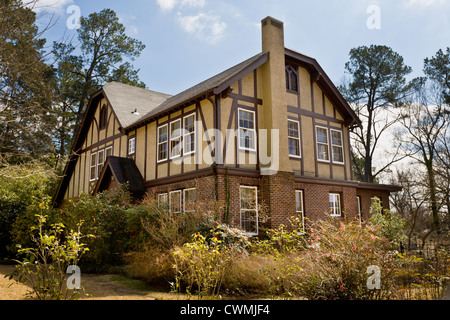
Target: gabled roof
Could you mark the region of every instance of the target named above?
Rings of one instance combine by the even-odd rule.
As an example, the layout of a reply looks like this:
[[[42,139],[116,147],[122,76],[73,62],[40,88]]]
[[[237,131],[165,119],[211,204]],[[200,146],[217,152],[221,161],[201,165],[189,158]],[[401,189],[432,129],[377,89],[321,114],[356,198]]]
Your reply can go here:
[[[300,64],[308,70],[313,78],[326,93],[328,98],[333,102],[335,106],[342,114],[348,126],[362,126],[362,122],[348,103],[322,68],[317,61],[313,58],[287,48],[285,48],[286,62],[293,61]]]
[[[174,96],[169,98],[158,106],[150,111],[138,121],[127,127],[124,126],[125,131],[129,131],[142,125],[156,117],[159,116],[176,108],[191,103],[198,98],[203,97],[209,94],[219,94],[248,73],[254,70],[268,61],[269,55],[268,53],[260,53],[239,64],[200,83]]]
[[[111,178],[114,177],[118,184],[127,184],[131,193],[136,194],[142,194],[146,191],[142,184],[144,180],[135,163],[132,159],[109,156],[106,161],[102,171],[100,174],[99,179],[94,190],[94,194],[106,190],[111,182]]]
[[[131,125],[156,108],[172,96],[170,95],[149,90],[116,82],[112,82],[105,85],[102,89],[108,102],[117,118],[121,128],[125,128]]]

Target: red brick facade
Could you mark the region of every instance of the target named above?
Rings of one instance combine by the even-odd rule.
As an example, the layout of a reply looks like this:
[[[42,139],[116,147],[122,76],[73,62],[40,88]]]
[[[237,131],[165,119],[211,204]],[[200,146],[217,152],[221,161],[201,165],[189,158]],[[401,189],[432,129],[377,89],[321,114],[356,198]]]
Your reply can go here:
[[[296,176],[292,173],[282,172],[275,175],[254,177],[223,173],[207,175],[187,180],[175,182],[148,188],[148,191],[153,194],[166,193],[171,191],[196,188],[197,202],[204,208],[210,211],[219,208],[222,220],[240,228],[241,221],[240,194],[240,187],[244,186],[257,187],[260,219],[265,220],[267,227],[276,228],[283,224],[288,226],[290,218],[296,216],[295,190],[303,190],[304,214],[306,222],[330,217],[329,193],[335,193],[340,194],[342,215],[339,219],[344,219],[344,215],[349,219],[357,219],[359,210],[357,196],[361,197],[361,212],[365,221],[369,216],[371,198],[376,197],[380,198],[385,208],[389,208],[389,191],[383,191],[363,189],[353,186],[343,182],[341,186],[337,180],[334,185],[330,182],[322,184],[313,180],[309,183],[303,182],[296,182]]]

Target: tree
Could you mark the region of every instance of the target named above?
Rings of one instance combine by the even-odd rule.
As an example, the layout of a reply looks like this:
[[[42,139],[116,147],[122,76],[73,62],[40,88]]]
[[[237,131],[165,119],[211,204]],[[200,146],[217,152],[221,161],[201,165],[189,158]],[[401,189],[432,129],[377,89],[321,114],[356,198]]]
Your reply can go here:
[[[449,124],[450,119],[444,103],[442,95],[437,87],[432,84],[427,84],[426,78],[416,80],[415,92],[417,92],[415,101],[407,102],[401,110],[401,117],[399,118],[405,133],[402,137],[402,147],[416,163],[422,165],[426,173],[426,187],[432,215],[432,227],[424,239],[434,231],[440,234],[440,220],[439,213],[442,203],[439,199],[436,172],[437,146],[440,138]]]
[[[352,76],[349,83],[343,85],[339,88],[344,97],[352,104],[357,114],[364,122],[363,128],[358,128],[353,132],[354,150],[353,165],[359,168],[359,173],[364,182],[374,182],[376,177],[388,168],[390,164],[400,160],[397,149],[389,162],[373,173],[373,158],[383,134],[396,122],[396,116],[388,113],[392,107],[396,107],[407,94],[409,87],[406,82],[406,75],[411,72],[411,68],[405,65],[402,57],[387,46],[371,45],[370,47],[362,46],[350,50],[350,59],[345,66],[346,71]],[[364,168],[359,167],[359,158],[364,159]]]
[[[126,35],[124,26],[120,22],[115,12],[110,9],[105,9],[98,13],[93,13],[86,17],[81,17],[80,22],[81,27],[77,30],[79,43],[77,47],[70,43],[54,43],[53,53],[57,61],[57,82],[59,86],[60,102],[67,107],[63,112],[70,111],[76,103],[75,112],[76,124],[80,123],[90,96],[107,82],[116,81],[145,88],[145,84],[139,81],[138,74],[139,70],[134,70],[130,62],[122,62],[125,57],[132,60],[139,55],[145,47],[143,43]],[[76,49],[81,50],[80,54],[76,55]]]
[[[40,32],[36,24],[36,14],[25,4],[19,0],[0,0],[0,168],[6,164],[21,162],[42,157],[52,149],[51,139],[49,134],[53,119],[49,112],[51,104],[51,92],[49,84],[52,76],[51,69],[44,63],[44,54],[42,50],[46,40],[41,37],[46,28]]]
[[[431,79],[439,83],[442,88],[447,104],[450,104],[450,47],[448,47],[445,54],[440,48],[434,57],[425,59],[424,68],[424,73]]]

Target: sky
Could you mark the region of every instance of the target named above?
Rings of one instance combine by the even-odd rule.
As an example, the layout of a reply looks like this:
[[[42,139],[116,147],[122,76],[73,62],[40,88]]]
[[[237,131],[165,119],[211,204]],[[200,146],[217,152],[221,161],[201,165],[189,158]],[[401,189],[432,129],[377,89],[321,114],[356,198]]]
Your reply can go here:
[[[410,77],[422,76],[424,58],[431,58],[440,49],[450,48],[450,0],[276,0],[130,0],[126,1],[84,0],[40,0],[35,10],[41,15],[39,22],[42,26],[51,15],[57,23],[44,35],[50,44],[65,37],[75,36],[74,19],[78,11],[83,17],[108,7],[114,10],[126,28],[128,35],[143,42],[147,47],[132,64],[140,70],[139,76],[149,89],[169,94],[176,94],[261,52],[261,21],[268,15],[285,22],[285,46],[315,58],[336,85],[341,84],[345,76],[345,66],[351,49],[363,45],[387,45],[404,57],[405,63],[414,69]]]

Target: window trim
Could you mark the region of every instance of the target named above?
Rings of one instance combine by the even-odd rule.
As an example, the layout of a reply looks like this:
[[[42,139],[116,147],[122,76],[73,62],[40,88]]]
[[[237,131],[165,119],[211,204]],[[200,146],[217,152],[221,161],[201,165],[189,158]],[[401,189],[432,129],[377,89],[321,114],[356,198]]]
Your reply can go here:
[[[342,217],[342,207],[341,194],[337,193],[329,193],[329,201],[330,207],[331,217]],[[331,196],[337,196],[338,205],[339,206],[335,208],[334,205],[332,208],[331,205]],[[339,214],[337,214],[335,213],[335,209],[337,209],[339,210]]]
[[[169,129],[168,124],[166,124],[159,126],[157,129],[158,133],[157,131],[157,163],[160,163],[168,160],[169,156]],[[160,158],[160,154],[159,149],[161,145],[166,144],[167,144],[167,153],[165,158],[161,159]],[[160,142],[160,132],[162,128],[167,128],[167,138],[164,142]]]
[[[258,187],[248,186],[242,186],[241,184],[240,189],[240,195],[239,202],[240,206],[239,210],[240,214],[240,228],[247,234],[251,236],[257,236],[259,233],[259,220],[258,199]],[[253,210],[256,214],[256,218],[255,216],[256,222],[256,233],[247,231],[244,229],[243,225],[242,212],[245,211],[249,211],[253,212]],[[248,189],[255,190],[255,209],[242,209],[242,189]]]
[[[96,181],[97,179],[97,172],[98,156],[98,152],[92,152],[90,156],[90,182]],[[92,169],[95,168],[95,177],[92,177]],[[93,166],[93,156],[95,159],[95,163]]]
[[[108,112],[107,112],[108,110],[106,105],[104,105],[100,108],[99,117],[99,131],[102,130],[106,129],[107,125]]]
[[[128,138],[128,156],[131,156],[136,154],[136,137],[134,136]]]
[[[191,155],[196,153],[197,146],[196,135],[197,137],[196,122],[196,114],[194,113],[183,117],[183,126],[182,145],[182,150],[181,152],[183,156]],[[192,151],[186,152],[186,137],[193,135],[194,143],[194,148]],[[193,124],[194,130],[193,132],[189,132],[186,128],[186,119],[192,117],[193,117]]]
[[[298,142],[298,147],[299,155],[292,155],[290,152],[290,147],[289,150],[289,157],[292,158],[302,159],[301,141],[300,122],[297,120],[288,119],[288,141],[292,139],[293,140],[297,140]],[[289,122],[296,123],[298,131],[298,138],[293,137],[289,136]],[[288,142],[288,146],[289,148],[289,144]]]
[[[182,201],[183,199],[183,195],[181,190],[175,190],[177,191],[173,191],[169,192],[169,200],[168,198],[169,206],[169,212],[175,214],[177,214],[182,213],[183,207]],[[172,195],[178,193],[179,195],[180,202],[179,205],[180,211],[174,212],[172,210]]]
[[[170,122],[169,125],[169,133],[168,131],[169,137],[169,156],[170,160],[175,159],[182,157],[183,147],[183,123],[181,122],[181,118]],[[172,154],[172,143],[173,141],[177,141],[177,139],[179,139],[179,143],[178,144],[180,149],[178,154],[174,156]],[[178,130],[180,131],[179,136],[178,136],[174,138],[172,136],[172,125],[176,123],[180,123],[179,129]]]
[[[242,108],[238,108],[238,136],[238,146],[239,150],[246,151],[257,152],[257,145],[256,124],[256,113],[255,111]],[[253,122],[254,128],[252,129],[245,128],[241,128],[240,123],[240,111],[241,111],[253,114]],[[253,142],[254,148],[250,148],[242,147],[241,144],[241,129],[244,130],[249,131],[253,133],[254,143]]]
[[[344,135],[342,131],[337,129],[331,129],[330,127],[330,136],[329,143],[331,147],[331,158],[333,162],[333,163],[338,164],[344,165],[345,163],[345,156],[344,139]],[[333,149],[334,147],[343,149],[342,150],[342,156],[343,160],[342,162],[334,160],[334,154]],[[341,137],[341,139],[342,145],[335,145],[333,144],[332,133],[334,132],[339,133]]]
[[[317,161],[327,163],[331,163],[330,148],[330,142],[329,131],[327,127],[324,127],[319,125],[315,125],[316,146],[317,157]],[[320,153],[319,150],[319,145],[326,145],[326,146],[328,150],[328,160],[319,158]],[[318,141],[318,129],[323,129],[326,131],[327,139],[327,144],[323,143]]]
[[[358,195],[356,196],[357,200],[357,209],[358,217],[361,224],[363,219],[362,214],[362,197]]]

